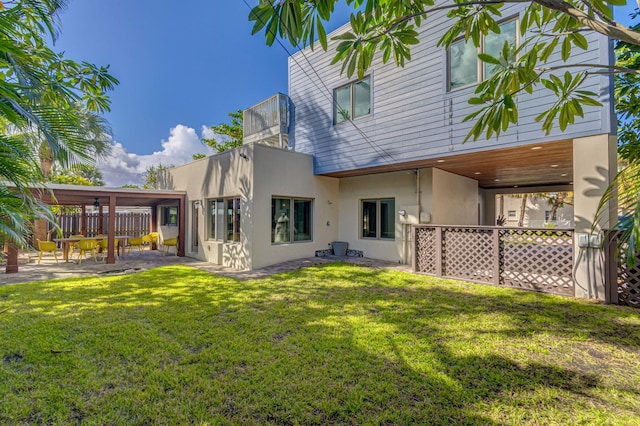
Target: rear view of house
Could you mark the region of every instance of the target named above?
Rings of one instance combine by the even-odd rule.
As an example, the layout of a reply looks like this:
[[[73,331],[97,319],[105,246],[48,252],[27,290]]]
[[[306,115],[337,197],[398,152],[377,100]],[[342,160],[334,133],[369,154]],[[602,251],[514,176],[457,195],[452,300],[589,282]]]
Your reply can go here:
[[[478,82],[491,72],[491,66],[478,61],[476,50],[459,39],[447,52],[435,45],[449,25],[443,14],[429,26],[421,29],[420,44],[413,48],[412,59],[403,69],[377,59],[363,78],[348,78],[340,73],[340,66],[331,65],[335,45],[330,44],[328,51],[304,49],[289,58],[289,95],[278,94],[244,111],[244,146],[169,170],[162,187],[188,191],[186,252],[189,256],[240,269],[253,269],[292,259],[312,256],[337,240],[348,242],[349,248],[373,258],[410,264],[415,258],[412,225],[495,226],[496,213],[495,195],[501,193],[573,191],[575,232],[589,232],[600,197],[616,170],[615,121],[611,104],[612,81],[609,75],[591,75],[584,88],[598,94],[602,106],[585,109],[585,117],[562,133],[556,128],[546,135],[534,118],[556,101],[552,92],[542,89],[518,98],[520,120],[497,138],[463,143],[472,123],[461,120],[476,108],[468,103]],[[501,34],[484,36],[482,47],[487,53],[506,42],[517,45],[522,5],[504,6]],[[581,62],[608,63],[613,56],[609,39],[593,34],[589,36],[589,49],[579,53]],[[575,281],[581,283],[588,268],[577,259]],[[576,296],[587,295],[587,289],[576,288]],[[169,236],[173,231],[168,224],[161,229]]]

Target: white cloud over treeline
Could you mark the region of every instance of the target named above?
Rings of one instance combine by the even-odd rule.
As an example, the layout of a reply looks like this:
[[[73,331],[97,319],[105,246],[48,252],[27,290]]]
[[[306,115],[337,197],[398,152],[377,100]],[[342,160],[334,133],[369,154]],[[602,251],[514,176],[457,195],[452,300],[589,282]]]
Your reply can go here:
[[[179,124],[170,130],[168,139],[160,142],[162,149],[147,155],[141,155],[130,152],[120,143],[115,140],[112,144],[112,151],[108,158],[98,160],[97,166],[103,174],[105,185],[109,187],[120,187],[127,184],[132,184],[142,186],[143,182],[143,174],[149,166],[166,165],[179,165],[191,161],[194,154],[201,153],[208,155],[215,153],[211,148],[201,143],[201,137],[212,138],[212,132],[210,128],[202,125],[200,137],[194,128]]]

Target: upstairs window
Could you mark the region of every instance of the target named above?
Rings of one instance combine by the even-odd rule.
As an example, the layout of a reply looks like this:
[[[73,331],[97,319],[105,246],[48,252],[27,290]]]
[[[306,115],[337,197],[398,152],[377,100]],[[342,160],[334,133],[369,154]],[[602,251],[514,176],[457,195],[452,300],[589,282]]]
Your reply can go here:
[[[500,34],[491,33],[481,38],[480,47],[476,48],[471,40],[465,41],[464,38],[459,39],[451,44],[448,54],[448,63],[449,91],[453,90],[477,83],[490,77],[495,71],[496,65],[485,63],[479,60],[478,53],[485,53],[499,59],[505,42],[509,44],[511,55],[515,58],[515,50],[518,45],[518,19],[512,19],[499,24],[500,30]]]
[[[366,116],[371,113],[371,91],[370,76],[366,76],[365,78],[348,84],[334,90],[334,123],[336,124]]]

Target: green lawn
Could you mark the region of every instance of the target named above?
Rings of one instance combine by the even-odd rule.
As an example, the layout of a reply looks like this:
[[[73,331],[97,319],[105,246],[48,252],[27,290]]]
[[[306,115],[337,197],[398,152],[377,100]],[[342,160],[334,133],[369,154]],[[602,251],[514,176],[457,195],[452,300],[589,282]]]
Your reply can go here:
[[[139,274],[106,278],[72,279],[0,287],[0,424],[399,424],[640,424],[640,311],[533,293],[333,263],[245,283],[181,266],[164,267]]]

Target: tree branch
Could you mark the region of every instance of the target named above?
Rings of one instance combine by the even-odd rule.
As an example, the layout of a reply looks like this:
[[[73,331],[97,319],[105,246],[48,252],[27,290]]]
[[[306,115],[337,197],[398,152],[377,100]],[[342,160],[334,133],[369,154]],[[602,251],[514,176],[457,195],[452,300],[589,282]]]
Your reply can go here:
[[[456,3],[439,6],[419,12],[406,15],[394,22],[382,32],[372,37],[362,40],[365,42],[373,41],[391,32],[400,25],[413,19],[434,12],[467,6],[480,5],[503,4],[505,0],[488,0],[484,1],[480,0],[478,1],[469,1],[460,3]],[[529,0],[509,0],[506,2],[515,3],[525,3]],[[380,24],[378,28],[383,27]],[[376,30],[374,26],[373,30]]]
[[[572,17],[585,26],[599,33],[615,39],[636,45],[640,45],[640,33],[607,18],[606,21],[596,19],[569,3],[563,0],[532,0],[532,1],[546,8],[564,13]],[[368,42],[373,41],[389,33],[402,24],[414,18],[438,11],[473,5],[481,6],[483,5],[513,3],[526,3],[526,0],[505,0],[501,1],[493,0],[473,0],[460,3],[456,3],[439,6],[403,16],[394,22],[383,31],[362,41]],[[589,7],[591,5],[584,3]],[[375,26],[372,30],[376,30]]]
[[[541,36],[550,37],[559,37],[568,35],[581,32],[589,32],[593,31],[592,29],[588,28],[580,28],[582,29],[577,29],[569,31],[558,33],[547,33],[535,31],[531,32],[536,33]]]
[[[609,70],[613,73],[620,73],[640,75],[640,70],[624,67],[613,65],[608,65],[593,63],[584,63],[580,64],[565,64],[556,66],[548,67],[537,67],[534,69],[546,72],[547,71],[553,71],[566,68],[601,68]]]
[[[603,14],[596,8],[587,0],[580,0],[583,4],[587,6],[588,9],[598,16],[599,16],[602,21],[615,25],[615,22],[610,19],[610,18]]]
[[[537,3],[549,9],[558,11],[566,14],[576,19],[577,21],[599,33],[613,38],[618,40],[627,42],[636,45],[640,45],[640,33],[637,32],[616,22],[610,24],[605,22],[600,21],[591,17],[581,10],[563,0],[532,0]],[[506,0],[505,3],[510,3],[510,0]]]

